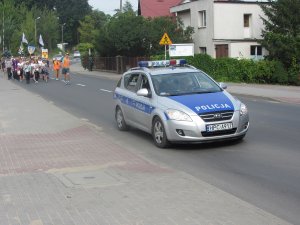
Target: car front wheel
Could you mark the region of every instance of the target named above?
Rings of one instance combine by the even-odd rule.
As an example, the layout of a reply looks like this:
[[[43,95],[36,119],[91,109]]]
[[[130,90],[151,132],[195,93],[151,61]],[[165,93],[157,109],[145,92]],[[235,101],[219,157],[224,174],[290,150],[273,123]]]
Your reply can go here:
[[[123,113],[121,109],[119,108],[121,107],[117,107],[115,113],[115,117],[117,124],[117,126],[119,130],[124,131],[128,130],[128,127],[125,121]]]
[[[152,135],[155,145],[160,148],[165,148],[170,146],[170,142],[168,141],[164,126],[160,118],[156,117],[153,122],[152,129]]]

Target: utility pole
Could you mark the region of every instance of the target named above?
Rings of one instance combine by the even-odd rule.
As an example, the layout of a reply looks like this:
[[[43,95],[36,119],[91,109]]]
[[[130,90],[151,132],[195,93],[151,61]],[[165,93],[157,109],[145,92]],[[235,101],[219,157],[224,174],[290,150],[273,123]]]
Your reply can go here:
[[[66,24],[67,23],[63,23],[61,26],[62,38],[62,50],[64,53],[64,27]]]
[[[2,39],[3,43],[3,54],[5,50],[5,38],[4,31],[5,33],[4,24],[4,6],[3,8],[3,35]]]
[[[122,14],[123,8],[122,0],[120,0],[120,11]]]

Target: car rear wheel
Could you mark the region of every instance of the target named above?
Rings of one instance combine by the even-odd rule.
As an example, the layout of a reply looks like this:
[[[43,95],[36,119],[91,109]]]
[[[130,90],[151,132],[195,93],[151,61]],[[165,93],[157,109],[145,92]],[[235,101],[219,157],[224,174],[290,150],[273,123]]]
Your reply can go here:
[[[119,130],[124,131],[128,130],[128,127],[125,121],[123,113],[121,109],[119,108],[121,107],[117,107],[115,113],[115,117],[117,124],[117,126]]]
[[[168,141],[164,126],[160,118],[156,117],[153,122],[152,129],[152,135],[155,145],[160,148],[165,148],[170,146],[170,142]]]

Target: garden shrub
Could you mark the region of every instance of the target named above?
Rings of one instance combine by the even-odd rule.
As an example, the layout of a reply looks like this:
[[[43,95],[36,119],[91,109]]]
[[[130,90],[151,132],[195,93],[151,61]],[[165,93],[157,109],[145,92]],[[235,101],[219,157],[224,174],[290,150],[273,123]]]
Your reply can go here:
[[[209,75],[214,79],[218,81],[229,82],[242,82],[251,83],[274,84],[300,84],[300,72],[299,74],[300,68],[295,59],[291,67],[287,70],[281,62],[273,60],[264,60],[256,61],[249,59],[221,58],[215,59],[208,55],[204,54],[197,54],[193,57],[184,57],[189,64],[203,71]],[[150,57],[153,59],[159,60],[164,59],[164,55]]]

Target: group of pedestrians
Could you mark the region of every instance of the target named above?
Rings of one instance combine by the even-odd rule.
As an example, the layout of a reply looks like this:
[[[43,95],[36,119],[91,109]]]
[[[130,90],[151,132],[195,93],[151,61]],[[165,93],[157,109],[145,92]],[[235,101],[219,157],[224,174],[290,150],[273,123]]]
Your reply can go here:
[[[13,79],[21,82],[26,79],[26,83],[29,84],[31,79],[35,82],[33,83],[38,83],[39,79],[41,78],[46,82],[48,82],[49,76],[49,62],[40,58],[35,58],[15,57],[17,58],[12,57],[8,57],[6,58],[2,58],[2,62],[1,64],[3,72],[6,72],[7,78],[9,80]]]
[[[1,58],[1,64],[2,70],[7,76],[8,81],[12,79],[22,82],[24,79],[28,85],[32,79],[33,83],[38,83],[40,79],[45,80],[43,81],[48,82],[49,78],[49,71],[50,69],[49,60],[44,59],[37,57],[26,58],[24,57],[19,57],[15,58],[11,57]],[[70,60],[68,52],[61,61],[57,59],[53,61],[53,70],[56,76],[56,80],[60,80],[60,69],[64,76],[64,80],[65,84],[70,84]]]
[[[59,80],[60,78],[60,69],[63,76],[64,76],[64,80],[65,84],[70,84],[70,60],[69,55],[70,54],[66,53],[62,60],[56,58],[53,62],[53,69],[55,74],[56,80]]]

